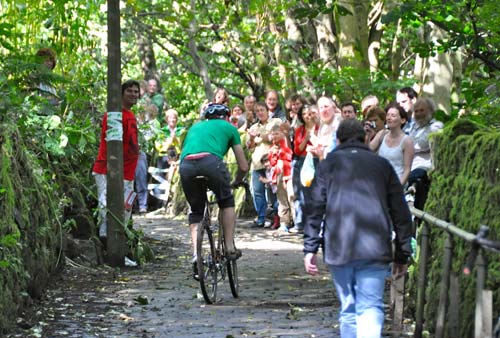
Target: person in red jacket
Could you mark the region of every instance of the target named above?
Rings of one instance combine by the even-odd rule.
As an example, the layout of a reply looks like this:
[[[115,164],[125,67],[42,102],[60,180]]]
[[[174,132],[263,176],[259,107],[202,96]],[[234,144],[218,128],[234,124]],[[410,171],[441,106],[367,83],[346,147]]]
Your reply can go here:
[[[293,192],[294,200],[293,204],[294,208],[294,226],[289,232],[296,233],[303,232],[304,224],[305,220],[303,220],[303,211],[306,201],[311,199],[310,193],[311,191],[310,187],[303,186],[300,179],[300,173],[304,164],[307,153],[307,146],[313,147],[311,140],[317,136],[319,129],[319,121],[314,117],[313,106],[305,105],[302,109],[298,111],[297,118],[301,125],[295,129],[294,138],[294,158],[292,162],[292,172]],[[313,161],[315,166],[318,164],[319,160],[316,156]]]
[[[278,213],[279,219],[279,223],[275,221],[271,227],[275,229],[279,228],[280,231],[287,232],[292,225],[292,211],[288,197],[289,196],[288,191],[293,191],[292,182],[292,166],[291,164],[293,152],[288,145],[284,134],[279,125],[275,125],[272,129],[272,140],[273,144],[268,153],[268,157],[270,164],[273,168],[272,182],[277,186]]]
[[[93,167],[93,174],[96,181],[98,197],[99,219],[99,237],[103,239],[107,238],[107,234],[106,215],[107,211],[106,206],[106,194],[107,154],[107,141],[121,139],[123,143],[123,160],[124,166],[123,170],[124,186],[124,191],[126,196],[128,191],[133,191],[134,176],[139,154],[138,135],[138,131],[136,118],[130,108],[136,104],[139,97],[140,89],[140,84],[134,80],[128,80],[122,84],[122,110],[121,118],[123,133],[121,138],[115,125],[115,121],[119,123],[119,119],[111,119],[111,113],[108,124],[108,113],[105,113],[102,123],[100,142],[97,158]]]

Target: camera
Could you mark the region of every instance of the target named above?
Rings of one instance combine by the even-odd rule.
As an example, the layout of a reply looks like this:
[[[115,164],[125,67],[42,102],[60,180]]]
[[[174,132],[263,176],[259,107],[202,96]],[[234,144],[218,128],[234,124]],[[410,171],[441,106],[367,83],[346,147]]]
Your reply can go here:
[[[376,125],[375,121],[365,121],[364,124],[364,126],[372,129],[376,129]]]

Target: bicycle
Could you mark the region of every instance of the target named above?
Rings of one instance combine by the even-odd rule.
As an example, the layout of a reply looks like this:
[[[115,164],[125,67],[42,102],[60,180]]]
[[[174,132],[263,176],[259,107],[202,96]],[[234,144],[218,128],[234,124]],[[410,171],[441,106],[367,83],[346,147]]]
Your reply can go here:
[[[220,209],[219,211],[218,224],[212,224],[210,207],[217,202],[208,199],[208,186],[207,188],[207,196],[203,218],[198,227],[197,234],[197,248],[196,246],[198,279],[200,286],[201,292],[207,304],[212,304],[216,302],[217,291],[218,283],[224,281],[227,275],[232,295],[235,299],[239,297],[239,282],[238,277],[237,260],[227,260],[223,228],[220,221]],[[249,188],[247,182],[243,182],[238,186],[245,186],[246,197]],[[201,176],[196,179],[202,179],[206,183],[207,177]]]

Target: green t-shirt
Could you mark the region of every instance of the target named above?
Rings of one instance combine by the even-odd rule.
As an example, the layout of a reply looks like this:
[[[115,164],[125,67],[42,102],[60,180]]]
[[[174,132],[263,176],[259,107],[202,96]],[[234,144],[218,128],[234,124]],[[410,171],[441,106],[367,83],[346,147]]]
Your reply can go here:
[[[208,152],[217,156],[222,160],[230,148],[235,145],[241,144],[240,137],[237,129],[226,120],[216,119],[211,119],[198,122],[189,129],[183,143],[183,148],[181,154],[181,161],[186,156],[190,154],[195,154],[204,152]]]

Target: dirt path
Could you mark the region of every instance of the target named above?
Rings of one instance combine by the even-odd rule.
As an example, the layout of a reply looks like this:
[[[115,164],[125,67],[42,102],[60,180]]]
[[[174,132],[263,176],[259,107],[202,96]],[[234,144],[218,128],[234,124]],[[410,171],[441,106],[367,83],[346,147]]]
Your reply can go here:
[[[144,231],[155,250],[157,260],[138,268],[130,268],[119,271],[109,268],[90,269],[78,266],[68,266],[66,271],[54,281],[43,302],[36,307],[37,312],[18,319],[19,325],[26,329],[10,337],[210,337],[338,337],[337,303],[328,273],[324,267],[322,276],[314,277],[306,275],[303,270],[301,236],[293,235],[277,237],[275,231],[249,229],[250,221],[240,222],[237,232],[237,246],[243,250],[244,255],[238,262],[241,291],[240,299],[233,299],[227,281],[219,287],[217,305],[206,306],[199,292],[199,284],[191,278],[188,232],[183,222],[150,217],[136,219],[134,223]]]

